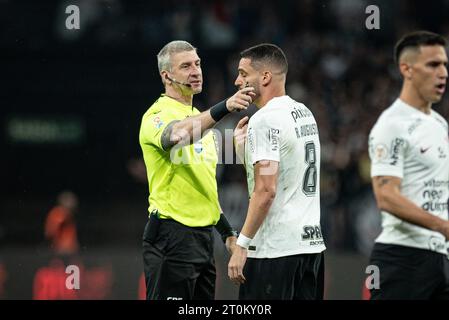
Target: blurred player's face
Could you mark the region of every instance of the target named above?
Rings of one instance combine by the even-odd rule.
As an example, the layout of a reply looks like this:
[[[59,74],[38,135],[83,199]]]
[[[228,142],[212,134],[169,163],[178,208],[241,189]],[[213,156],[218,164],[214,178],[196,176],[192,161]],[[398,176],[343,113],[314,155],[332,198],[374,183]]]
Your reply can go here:
[[[440,101],[445,91],[448,74],[447,67],[448,60],[447,55],[443,46],[436,45],[434,46],[422,46],[419,53],[417,54],[415,62],[411,64],[410,77],[413,86],[423,100],[429,103],[436,103]]]
[[[260,74],[251,64],[251,60],[247,58],[242,58],[239,63],[238,70],[238,76],[235,81],[235,85],[239,88],[239,90],[245,87],[253,87],[254,89],[255,96],[252,101],[257,104],[256,102],[260,95],[260,81],[259,76],[260,78]]]
[[[179,86],[183,92],[189,92],[189,90],[191,94],[196,94],[202,92],[202,87],[203,81],[202,76],[201,61],[195,50],[187,51],[176,53],[171,56],[171,71],[168,76],[178,82],[172,82],[174,86]],[[190,86],[183,85],[178,83],[189,84]]]

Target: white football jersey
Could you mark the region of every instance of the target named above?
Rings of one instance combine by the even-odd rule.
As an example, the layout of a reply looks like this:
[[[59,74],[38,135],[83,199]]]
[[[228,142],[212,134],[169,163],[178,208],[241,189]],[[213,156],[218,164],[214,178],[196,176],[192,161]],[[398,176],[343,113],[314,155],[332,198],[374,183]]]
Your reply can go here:
[[[389,108],[384,111],[371,131],[369,139],[369,150],[371,161],[371,176],[392,176],[401,178],[401,193],[415,204],[430,213],[443,219],[448,220],[449,174],[449,152],[448,125],[446,120],[433,110],[429,116],[398,99]],[[406,222],[387,212],[382,211],[382,231],[375,242],[390,244],[394,244],[430,250],[446,254],[445,239],[442,234]]]
[[[266,218],[252,240],[248,252],[248,257],[255,258],[273,258],[292,255],[322,252],[325,248],[320,223],[320,144],[317,125],[315,119],[309,109],[304,105],[295,101],[288,96],[275,97],[249,119],[247,137],[245,143],[245,164],[250,198],[254,188],[254,166],[258,161],[267,160],[279,162],[279,172],[276,195]]]

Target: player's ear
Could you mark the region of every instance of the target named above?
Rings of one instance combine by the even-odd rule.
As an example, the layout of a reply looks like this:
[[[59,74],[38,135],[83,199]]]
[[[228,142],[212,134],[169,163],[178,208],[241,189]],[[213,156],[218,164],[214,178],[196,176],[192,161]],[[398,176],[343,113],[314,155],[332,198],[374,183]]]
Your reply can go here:
[[[264,71],[262,74],[262,80],[261,82],[263,86],[267,86],[271,81],[272,79],[272,73],[269,71]]]
[[[401,73],[404,78],[404,79],[411,80],[412,76],[412,65],[408,63],[404,62],[401,62],[399,66],[400,70]]]

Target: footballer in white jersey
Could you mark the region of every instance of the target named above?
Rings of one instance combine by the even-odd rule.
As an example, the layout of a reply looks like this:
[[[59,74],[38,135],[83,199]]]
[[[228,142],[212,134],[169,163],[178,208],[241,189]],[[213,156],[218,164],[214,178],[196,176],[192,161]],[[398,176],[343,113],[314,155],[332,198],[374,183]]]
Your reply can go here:
[[[245,149],[245,164],[247,176],[249,196],[254,192],[254,163],[263,160],[270,160],[280,162],[279,171],[277,193],[266,218],[252,240],[248,249],[248,257],[257,258],[274,258],[284,256],[307,253],[319,253],[325,249],[320,223],[320,143],[317,126],[314,116],[306,106],[293,100],[289,96],[275,97],[249,119],[247,138]]]
[[[239,299],[312,300],[323,300],[324,284],[324,243],[320,223],[320,143],[317,125],[312,113],[306,106],[291,99],[286,93],[285,86],[288,64],[284,52],[274,44],[260,44],[242,51],[239,63],[239,74],[235,82],[239,89],[246,87],[254,87],[254,104],[259,109],[248,122],[248,117],[241,118],[234,132],[236,150],[239,157],[243,157],[247,174],[249,197],[249,204],[245,220],[228,265],[228,274],[231,281],[240,285]]]
[[[444,93],[448,76],[447,66],[448,60],[445,48],[447,42],[441,35],[425,31],[416,31],[406,35],[396,44],[394,56],[403,80],[401,92],[397,100],[381,114],[371,131],[368,142],[371,161],[371,172],[373,191],[382,216],[382,231],[376,240],[369,261],[372,270],[377,270],[377,283],[371,283],[369,288],[372,300],[425,299],[449,300],[449,263],[446,245],[449,235],[448,207],[449,193],[449,151],[448,124],[445,119],[432,109],[432,105],[440,101]]]
[[[426,114],[398,99],[397,99],[392,106],[384,111],[373,128],[369,137],[369,145],[370,157],[372,162],[371,171],[371,176],[393,176],[402,179],[401,191],[404,196],[426,211],[445,220],[448,220],[449,176],[449,146],[447,121],[436,112],[432,110],[430,114]],[[382,231],[375,242],[390,244],[394,244],[435,251],[446,255],[445,237],[440,233],[404,221],[386,211],[382,211]]]

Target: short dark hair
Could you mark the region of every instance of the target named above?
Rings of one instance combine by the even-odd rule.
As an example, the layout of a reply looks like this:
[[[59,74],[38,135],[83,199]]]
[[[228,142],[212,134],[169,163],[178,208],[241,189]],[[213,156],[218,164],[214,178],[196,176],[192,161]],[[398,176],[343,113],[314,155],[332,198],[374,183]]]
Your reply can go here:
[[[419,49],[419,47],[424,46],[440,45],[444,47],[447,45],[446,39],[440,35],[432,32],[426,31],[415,31],[405,35],[399,40],[395,46],[394,52],[394,56],[396,64],[399,64],[399,60],[402,53],[405,49],[410,48]]]
[[[273,44],[263,43],[258,45],[251,47],[241,52],[240,55],[241,58],[246,58],[251,59],[251,63],[259,64],[257,63],[270,64],[279,67],[281,72],[287,74],[288,70],[288,64],[287,59],[282,49],[277,46]]]

